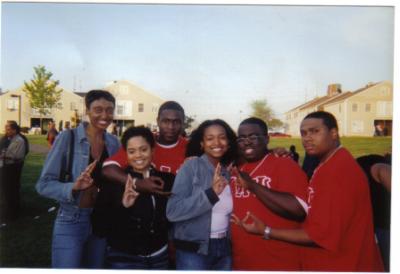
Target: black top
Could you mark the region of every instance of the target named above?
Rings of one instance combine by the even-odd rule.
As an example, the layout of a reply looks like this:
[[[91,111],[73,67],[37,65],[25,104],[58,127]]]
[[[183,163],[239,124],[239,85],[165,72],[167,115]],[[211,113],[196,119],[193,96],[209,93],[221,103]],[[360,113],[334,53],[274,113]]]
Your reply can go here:
[[[387,191],[383,185],[375,181],[371,174],[371,168],[374,164],[379,163],[384,163],[388,164],[387,160],[383,156],[379,155],[372,154],[370,155],[362,156],[357,158],[357,161],[360,165],[364,171],[368,178],[371,199],[373,212],[374,226],[376,228],[390,229],[390,214],[391,210],[390,206],[391,202],[391,195],[389,191]]]
[[[93,214],[94,216],[99,215],[99,210],[104,221],[102,225],[93,225],[94,233],[99,236],[106,237],[108,245],[119,251],[135,255],[149,255],[157,251],[167,244],[168,238],[168,230],[170,225],[166,217],[166,213],[167,197],[152,195],[145,193],[140,193],[133,206],[129,208],[125,208],[122,204],[122,197],[125,187],[111,182],[107,182],[102,185]],[[171,191],[175,175],[169,173],[161,172],[151,168],[150,175],[159,177],[165,182],[164,191]],[[124,170],[134,178],[143,178],[142,174],[134,172],[131,167]]]

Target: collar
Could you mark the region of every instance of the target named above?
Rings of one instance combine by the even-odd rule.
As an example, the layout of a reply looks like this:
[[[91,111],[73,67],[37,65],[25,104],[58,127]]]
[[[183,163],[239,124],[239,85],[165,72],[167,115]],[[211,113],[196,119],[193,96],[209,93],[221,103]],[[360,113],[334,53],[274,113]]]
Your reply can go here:
[[[76,137],[79,143],[81,143],[88,140],[86,133],[86,129],[88,125],[88,122],[81,122],[78,127],[77,127],[75,131],[76,133]],[[107,143],[107,141],[105,137],[105,132],[103,132],[103,138],[105,142],[106,145]]]

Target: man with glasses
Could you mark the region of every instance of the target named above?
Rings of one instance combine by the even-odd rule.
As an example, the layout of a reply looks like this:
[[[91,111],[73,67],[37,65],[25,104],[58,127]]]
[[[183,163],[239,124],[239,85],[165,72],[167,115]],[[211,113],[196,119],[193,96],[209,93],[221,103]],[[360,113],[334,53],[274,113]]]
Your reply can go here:
[[[272,226],[290,229],[299,228],[306,215],[307,209],[306,199],[308,182],[306,176],[298,165],[290,157],[277,157],[269,151],[267,146],[269,141],[267,124],[259,118],[248,118],[241,122],[238,131],[238,143],[239,153],[243,162],[238,169],[237,176],[233,176],[232,192],[234,208],[232,218],[233,222],[238,224],[242,221],[237,216],[243,217],[250,211]],[[232,226],[233,268],[237,270],[292,271],[301,270],[300,255],[301,247],[284,242],[272,240],[266,241],[261,237],[248,234],[239,226]],[[265,230],[265,235],[267,238],[269,232]]]

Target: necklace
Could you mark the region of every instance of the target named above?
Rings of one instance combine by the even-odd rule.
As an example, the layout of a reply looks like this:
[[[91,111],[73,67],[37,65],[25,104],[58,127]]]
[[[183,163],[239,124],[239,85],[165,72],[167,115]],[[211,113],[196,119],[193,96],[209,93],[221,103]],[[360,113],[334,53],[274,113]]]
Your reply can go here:
[[[343,146],[339,145],[324,161],[320,163],[314,171],[310,180],[310,184],[312,180],[313,180],[314,176],[321,167],[329,160],[333,157],[340,148],[342,148],[342,147]]]
[[[250,177],[257,171],[259,167],[263,164],[270,154],[271,153],[267,153],[262,160],[258,163],[256,167],[254,167],[252,171],[249,174]],[[241,171],[243,171],[243,168],[248,164],[246,163],[245,163],[240,170]]]

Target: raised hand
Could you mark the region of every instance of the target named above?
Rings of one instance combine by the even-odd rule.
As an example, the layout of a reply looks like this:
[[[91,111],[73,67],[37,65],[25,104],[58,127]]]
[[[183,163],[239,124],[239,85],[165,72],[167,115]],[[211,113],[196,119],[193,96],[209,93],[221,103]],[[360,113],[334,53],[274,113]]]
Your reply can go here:
[[[212,187],[214,191],[217,195],[221,194],[224,189],[228,183],[228,182],[221,174],[221,167],[220,163],[218,163],[214,173],[212,185]]]
[[[139,193],[135,191],[134,187],[134,183],[132,178],[128,173],[128,177],[125,186],[125,188],[122,199],[122,203],[125,208],[128,208],[132,206],[136,200],[139,195]]]
[[[156,195],[167,196],[171,195],[171,192],[169,192],[163,191],[165,182],[159,177],[154,176],[150,176],[149,178],[142,179],[138,179],[136,182],[136,189],[138,192],[156,194]]]
[[[92,178],[91,179],[91,174],[95,168],[97,163],[97,160],[94,161],[86,167],[86,169],[79,175],[77,179],[74,183],[72,190],[75,191],[83,190],[87,189],[92,186],[94,182]]]
[[[251,177],[246,173],[242,171],[239,171],[235,166],[232,171],[232,173],[236,175],[237,177],[235,184],[240,187],[241,187],[246,190],[250,188],[254,182],[253,181]]]

